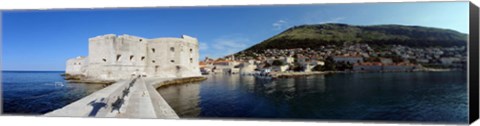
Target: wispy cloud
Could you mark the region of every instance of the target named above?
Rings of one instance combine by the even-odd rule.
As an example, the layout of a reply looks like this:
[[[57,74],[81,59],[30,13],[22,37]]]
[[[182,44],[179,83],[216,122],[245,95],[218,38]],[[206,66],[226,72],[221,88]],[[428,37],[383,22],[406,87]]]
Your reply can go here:
[[[236,35],[232,35],[234,36],[223,36],[215,39],[210,43],[209,44],[208,49],[204,50],[204,55],[201,57],[205,57],[205,56],[214,58],[218,58],[223,57],[228,55],[233,54],[242,50],[246,49],[248,47],[248,43],[251,43],[250,39],[248,39],[248,38]]]
[[[205,50],[209,49],[209,47],[207,43],[201,42],[199,44],[199,50]]]
[[[288,22],[285,20],[279,20],[275,22],[272,24],[272,25],[275,30],[279,30],[285,27],[285,26]]]

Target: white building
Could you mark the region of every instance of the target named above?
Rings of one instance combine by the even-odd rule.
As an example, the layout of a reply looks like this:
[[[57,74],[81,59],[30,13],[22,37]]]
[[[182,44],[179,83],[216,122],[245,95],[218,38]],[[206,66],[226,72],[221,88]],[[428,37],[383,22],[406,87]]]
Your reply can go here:
[[[273,72],[284,72],[288,70],[289,69],[289,65],[283,65],[279,66],[272,66],[271,69]]]
[[[242,65],[242,67],[240,67],[239,72],[241,74],[252,74],[256,71],[254,70],[258,67],[256,65],[250,64],[247,63],[247,64]]]
[[[460,60],[460,58],[448,57],[444,58],[441,58],[440,60],[443,65],[450,65],[456,62],[459,62]]]
[[[383,64],[392,64],[393,62],[394,61],[390,58],[380,58],[380,62]]]
[[[419,63],[429,63],[429,60],[427,59],[416,59],[416,62]]]
[[[359,56],[334,56],[333,58],[334,62],[338,62],[336,63],[341,62],[348,63],[352,64],[359,63],[363,62],[363,58]]]
[[[240,72],[240,68],[239,67],[240,63],[235,61],[229,60],[216,60],[218,61],[214,61],[213,65],[212,72],[217,73],[238,73]]]
[[[70,59],[67,60],[67,66],[65,72],[66,70],[66,73],[74,75],[80,75],[86,72],[86,66],[85,68],[86,62],[86,58],[81,56],[78,56],[78,57]]]
[[[294,58],[290,56],[286,57],[287,56],[283,56],[278,59],[280,60],[285,64],[290,64],[294,62]]]
[[[122,35],[118,36],[113,34],[108,34],[106,35],[98,36],[89,39],[88,57],[79,57],[67,60],[66,74],[73,75],[85,75],[88,79],[103,80],[115,80],[129,78],[133,76],[142,75],[149,77],[180,77],[201,76],[198,63],[199,52],[198,54],[198,42],[196,38],[191,37],[184,35],[180,38],[163,38],[147,39],[139,37],[127,35]]]

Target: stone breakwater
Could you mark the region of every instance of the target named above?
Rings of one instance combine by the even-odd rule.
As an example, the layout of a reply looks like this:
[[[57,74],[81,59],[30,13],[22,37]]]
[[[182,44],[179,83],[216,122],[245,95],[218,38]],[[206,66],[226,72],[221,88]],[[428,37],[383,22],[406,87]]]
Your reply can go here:
[[[120,80],[108,86],[107,87],[70,104],[54,111],[44,114],[44,116],[49,116],[86,117],[109,117],[132,118],[180,118],[168,104],[156,89],[162,86],[176,84],[195,82],[207,79],[203,77],[188,77],[186,78],[135,78]]]
[[[153,84],[154,87],[159,88],[166,86],[168,86],[178,84],[184,84],[188,83],[199,82],[203,81],[207,79],[206,77],[188,77],[186,78],[182,78],[171,80],[164,81],[156,84]]]
[[[331,72],[322,72],[319,71],[315,72],[284,72],[272,73],[272,77],[277,78],[282,78],[297,77],[305,76],[318,75],[322,75],[330,73],[333,73]]]
[[[65,74],[60,75],[63,76],[65,80],[69,81],[67,82],[78,83],[85,83],[102,84],[107,84],[109,85],[114,83],[117,81],[107,80],[100,80],[89,78],[85,77],[87,76],[81,75],[77,75]]]

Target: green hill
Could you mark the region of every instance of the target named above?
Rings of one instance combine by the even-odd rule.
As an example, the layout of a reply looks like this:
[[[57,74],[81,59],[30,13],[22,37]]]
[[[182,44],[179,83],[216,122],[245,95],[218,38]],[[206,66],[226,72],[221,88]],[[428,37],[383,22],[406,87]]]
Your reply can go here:
[[[314,48],[323,45],[342,45],[345,43],[366,43],[373,46],[394,45],[392,44],[416,47],[438,47],[461,46],[466,46],[467,39],[467,35],[453,30],[435,28],[416,26],[390,25],[357,26],[344,24],[320,24],[316,25],[303,25],[290,28],[270,38],[245,50],[248,51],[254,51],[266,49],[279,49],[302,48]]]

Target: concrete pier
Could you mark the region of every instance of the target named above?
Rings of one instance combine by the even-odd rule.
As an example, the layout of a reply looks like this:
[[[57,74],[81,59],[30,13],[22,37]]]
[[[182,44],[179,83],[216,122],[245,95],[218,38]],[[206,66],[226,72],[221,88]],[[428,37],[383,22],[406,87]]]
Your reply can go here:
[[[138,118],[180,118],[156,90],[157,86],[155,83],[171,80],[175,78],[169,79],[147,79],[150,83],[146,83],[145,78],[131,78],[133,79],[121,80],[105,88],[91,94],[83,98],[64,107],[45,114],[44,116],[90,117],[103,117]]]

